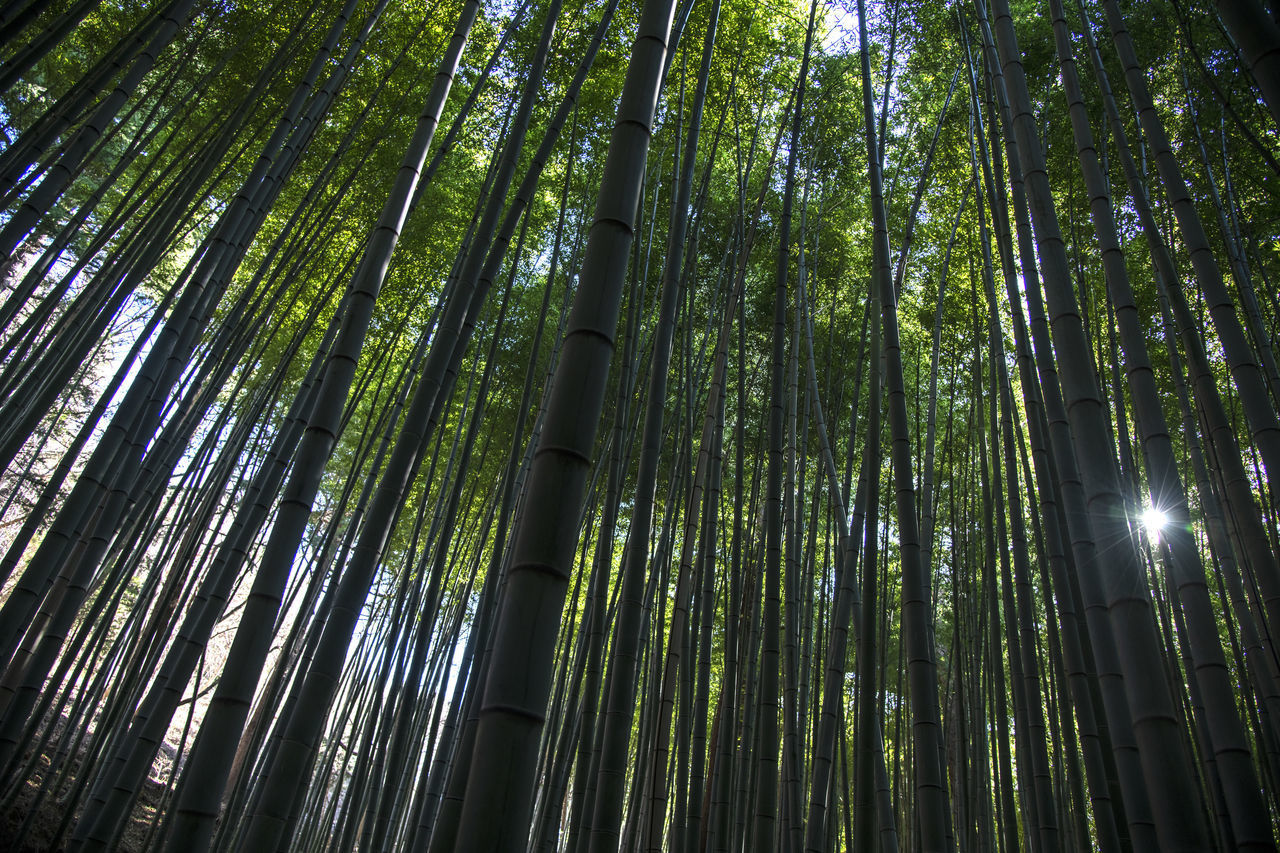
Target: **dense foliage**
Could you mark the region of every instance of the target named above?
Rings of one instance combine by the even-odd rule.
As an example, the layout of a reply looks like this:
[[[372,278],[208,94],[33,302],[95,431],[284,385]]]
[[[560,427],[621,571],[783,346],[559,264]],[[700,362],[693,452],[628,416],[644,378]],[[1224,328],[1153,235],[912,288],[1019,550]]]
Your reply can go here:
[[[246,3],[229,0],[12,0],[0,10],[0,841],[15,850],[1001,850],[1275,850],[1280,795],[1280,502],[1280,5],[1270,0],[908,0],[760,3],[737,0],[323,0]]]

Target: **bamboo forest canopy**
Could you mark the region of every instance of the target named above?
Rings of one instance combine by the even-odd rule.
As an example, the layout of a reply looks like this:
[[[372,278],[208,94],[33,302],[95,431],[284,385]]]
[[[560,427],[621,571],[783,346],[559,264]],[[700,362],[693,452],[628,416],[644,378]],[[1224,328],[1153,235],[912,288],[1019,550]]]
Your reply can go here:
[[[20,851],[905,851],[1275,851],[1280,820],[1280,4],[1274,0],[121,0],[5,0],[0,23],[0,849]]]

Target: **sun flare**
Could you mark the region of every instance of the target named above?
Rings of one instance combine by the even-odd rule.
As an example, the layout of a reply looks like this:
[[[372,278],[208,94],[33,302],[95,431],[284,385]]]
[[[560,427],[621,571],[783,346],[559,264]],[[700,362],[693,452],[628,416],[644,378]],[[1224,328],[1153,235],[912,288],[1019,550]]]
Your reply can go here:
[[[1142,523],[1149,537],[1153,540],[1158,539],[1161,532],[1167,524],[1169,519],[1165,512],[1153,506],[1146,508],[1142,515]]]

